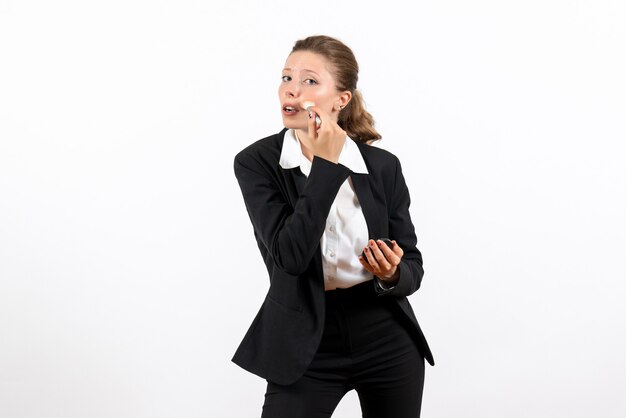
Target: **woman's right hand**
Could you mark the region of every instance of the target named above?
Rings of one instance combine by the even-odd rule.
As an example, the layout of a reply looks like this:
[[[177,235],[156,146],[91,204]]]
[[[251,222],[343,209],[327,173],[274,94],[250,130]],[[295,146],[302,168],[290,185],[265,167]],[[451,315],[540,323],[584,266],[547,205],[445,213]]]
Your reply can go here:
[[[314,155],[337,164],[339,160],[340,153],[344,146],[347,134],[333,119],[330,114],[326,113],[316,106],[313,106],[308,109],[309,113],[308,128],[308,135],[310,139],[310,147]],[[316,114],[321,118],[321,125],[317,126],[316,121]]]

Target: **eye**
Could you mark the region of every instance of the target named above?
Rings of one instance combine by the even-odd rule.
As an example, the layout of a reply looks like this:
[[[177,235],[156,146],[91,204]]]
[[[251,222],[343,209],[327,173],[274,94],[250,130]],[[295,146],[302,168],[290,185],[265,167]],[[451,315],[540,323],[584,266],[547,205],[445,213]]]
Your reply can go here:
[[[283,75],[281,78],[283,82],[287,82],[291,81],[291,77],[287,75]]]
[[[312,79],[306,79],[302,82],[304,82],[304,84],[309,85],[313,85],[318,84],[316,80]]]

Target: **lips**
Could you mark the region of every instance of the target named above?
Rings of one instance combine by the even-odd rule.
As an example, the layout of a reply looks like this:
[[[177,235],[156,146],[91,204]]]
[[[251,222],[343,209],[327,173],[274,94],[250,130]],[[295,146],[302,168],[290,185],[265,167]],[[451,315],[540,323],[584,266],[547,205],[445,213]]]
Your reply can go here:
[[[284,104],[282,108],[283,114],[290,115],[294,115],[299,112],[299,108],[294,104]]]

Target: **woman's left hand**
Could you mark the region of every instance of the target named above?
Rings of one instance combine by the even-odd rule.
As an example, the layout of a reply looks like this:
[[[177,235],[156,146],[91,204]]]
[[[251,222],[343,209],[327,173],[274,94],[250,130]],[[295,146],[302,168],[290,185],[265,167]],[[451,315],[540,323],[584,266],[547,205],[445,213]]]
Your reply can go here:
[[[367,270],[389,285],[393,285],[398,282],[399,274],[398,266],[404,253],[396,241],[392,241],[392,248],[389,248],[381,239],[377,242],[369,239],[368,246],[363,249],[365,257],[359,255],[359,260],[366,270]]]

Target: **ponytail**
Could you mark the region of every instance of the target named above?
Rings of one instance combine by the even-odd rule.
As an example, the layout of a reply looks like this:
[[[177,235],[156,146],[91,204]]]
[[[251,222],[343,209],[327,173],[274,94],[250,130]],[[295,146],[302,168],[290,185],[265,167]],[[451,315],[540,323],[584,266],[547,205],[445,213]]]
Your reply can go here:
[[[381,135],[375,130],[373,117],[365,108],[364,101],[360,91],[355,89],[352,94],[352,98],[346,107],[340,111],[338,123],[340,127],[346,131],[349,137],[356,141],[364,143],[369,143],[372,141],[381,139]]]

